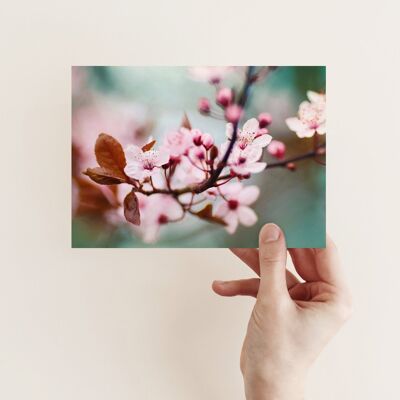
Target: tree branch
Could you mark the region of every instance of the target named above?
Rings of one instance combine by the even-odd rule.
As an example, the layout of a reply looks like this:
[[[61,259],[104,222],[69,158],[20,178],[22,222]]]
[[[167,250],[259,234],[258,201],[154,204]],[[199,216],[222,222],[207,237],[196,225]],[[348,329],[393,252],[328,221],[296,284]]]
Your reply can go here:
[[[238,129],[238,122],[233,124],[233,131],[231,140],[222,160],[217,167],[213,172],[209,178],[205,182],[194,189],[195,193],[201,193],[210,188],[214,185],[219,178],[222,171],[226,165],[235,143],[237,139]],[[255,67],[249,66],[246,73],[246,77],[243,88],[238,101],[238,105],[243,109],[247,101],[249,94],[250,88],[254,80],[253,72]]]
[[[324,155],[326,151],[326,147],[325,144],[321,144],[314,150],[289,158],[279,161],[267,164],[265,168],[265,170],[273,168],[281,167],[285,167],[286,168],[288,164],[313,158]],[[228,179],[232,175],[227,174],[219,177],[218,180]]]
[[[303,154],[277,162],[272,163],[268,164],[267,165],[265,169],[269,169],[277,167],[285,167],[288,165],[287,164],[311,158],[314,158],[325,154],[325,144],[318,146],[316,150],[313,150]]]

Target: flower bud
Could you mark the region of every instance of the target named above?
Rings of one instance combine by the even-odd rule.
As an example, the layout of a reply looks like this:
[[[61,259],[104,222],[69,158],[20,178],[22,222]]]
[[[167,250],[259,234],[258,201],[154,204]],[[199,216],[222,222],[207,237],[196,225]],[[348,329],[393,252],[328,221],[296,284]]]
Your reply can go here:
[[[268,147],[267,148],[268,153],[272,155],[274,157],[278,159],[283,159],[285,155],[286,147],[284,143],[280,141],[276,140],[272,140]]]
[[[197,148],[194,152],[195,157],[200,160],[204,160],[205,158],[205,154],[204,149],[200,148]]]
[[[202,144],[206,150],[208,150],[214,145],[214,141],[213,137],[209,134],[208,133],[204,133],[201,138],[201,139]]]
[[[289,169],[291,171],[295,171],[296,169],[297,168],[295,163],[291,162],[290,162],[286,164],[287,169]]]
[[[233,93],[231,89],[229,88],[224,87],[219,90],[216,97],[216,102],[221,105],[221,106],[226,107],[232,102],[233,97]]]
[[[193,133],[193,142],[196,146],[200,146],[202,143],[202,134],[200,130],[196,129],[192,131]]]
[[[260,113],[258,117],[259,124],[260,128],[264,128],[272,123],[272,118],[270,114],[268,113]]]
[[[231,104],[233,105],[229,105],[225,110],[225,119],[229,122],[233,123],[233,124],[238,122],[242,116],[243,110],[240,106],[236,104]]]
[[[198,109],[200,113],[205,114],[209,114],[210,110],[210,103],[208,99],[206,98],[200,98],[198,104]]]

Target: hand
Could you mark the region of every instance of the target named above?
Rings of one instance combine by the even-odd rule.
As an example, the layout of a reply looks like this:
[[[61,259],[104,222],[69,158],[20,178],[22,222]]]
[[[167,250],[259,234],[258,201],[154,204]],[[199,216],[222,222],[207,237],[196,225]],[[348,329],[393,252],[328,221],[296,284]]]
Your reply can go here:
[[[297,272],[304,281],[300,281],[286,269],[286,246],[283,232],[275,224],[267,224],[261,230],[259,240],[259,249],[231,249],[235,254],[261,277],[234,281],[213,281],[213,291],[222,296],[248,295],[257,298],[249,323],[241,354],[241,369],[244,379],[247,400],[290,400],[303,399],[305,378],[310,366],[321,351],[349,316],[351,311],[351,298],[340,269],[337,251],[332,241],[328,237],[326,248],[320,249],[288,249]]]

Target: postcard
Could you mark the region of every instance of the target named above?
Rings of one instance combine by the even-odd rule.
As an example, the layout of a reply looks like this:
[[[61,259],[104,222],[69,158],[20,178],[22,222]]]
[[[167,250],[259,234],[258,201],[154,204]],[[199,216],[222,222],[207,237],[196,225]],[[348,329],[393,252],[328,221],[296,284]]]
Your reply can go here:
[[[222,247],[258,247],[258,231],[266,222],[274,222],[284,230],[288,247],[325,247],[326,70],[324,66],[252,66],[140,67],[74,66],[72,70],[72,247],[110,247],[125,248],[146,247],[199,248]]]

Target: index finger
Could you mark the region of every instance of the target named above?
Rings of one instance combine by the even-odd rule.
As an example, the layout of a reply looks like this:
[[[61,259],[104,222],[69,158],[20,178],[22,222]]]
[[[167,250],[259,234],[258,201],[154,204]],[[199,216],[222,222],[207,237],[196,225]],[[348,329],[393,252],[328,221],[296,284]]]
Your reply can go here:
[[[315,257],[315,265],[321,280],[325,282],[333,285],[337,287],[345,287],[345,280],[342,268],[341,268],[338,250],[332,239],[327,235],[326,242],[326,248],[314,249]]]
[[[260,276],[259,255],[258,249],[250,248],[230,248],[230,251],[243,261],[246,264],[259,276]]]

